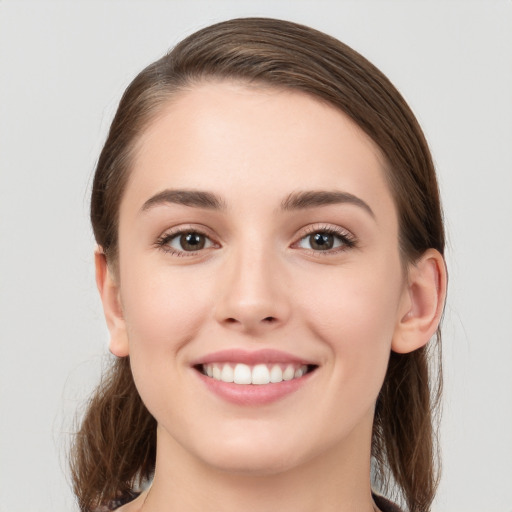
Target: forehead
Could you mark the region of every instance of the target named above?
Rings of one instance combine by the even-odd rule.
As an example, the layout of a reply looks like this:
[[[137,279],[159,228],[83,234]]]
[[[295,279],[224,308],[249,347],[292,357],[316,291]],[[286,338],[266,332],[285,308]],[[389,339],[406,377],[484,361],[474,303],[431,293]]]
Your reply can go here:
[[[276,198],[297,189],[343,189],[356,195],[375,196],[384,194],[390,197],[385,179],[383,157],[375,144],[360,128],[341,111],[304,93],[292,90],[230,82],[207,82],[177,93],[162,109],[138,140],[127,190],[124,196],[142,205],[145,199],[165,188],[205,188],[221,196],[232,192],[239,197],[246,194],[248,200],[258,194],[268,197],[275,193]]]

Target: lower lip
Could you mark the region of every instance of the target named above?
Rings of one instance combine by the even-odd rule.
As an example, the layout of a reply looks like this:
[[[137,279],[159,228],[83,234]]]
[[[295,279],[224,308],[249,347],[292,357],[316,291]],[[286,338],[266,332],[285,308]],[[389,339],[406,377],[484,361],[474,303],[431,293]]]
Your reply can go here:
[[[196,372],[202,381],[209,390],[221,398],[236,405],[253,406],[263,405],[272,403],[282,399],[292,394],[301,388],[309,379],[313,372],[310,372],[301,377],[290,380],[277,383],[272,383],[260,385],[242,385],[220,381],[206,376],[198,372]]]

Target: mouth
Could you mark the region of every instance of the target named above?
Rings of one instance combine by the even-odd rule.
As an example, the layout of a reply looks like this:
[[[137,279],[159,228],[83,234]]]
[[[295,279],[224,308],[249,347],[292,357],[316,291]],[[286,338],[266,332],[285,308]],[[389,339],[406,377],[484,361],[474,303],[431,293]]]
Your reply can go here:
[[[265,406],[284,399],[304,388],[309,389],[308,383],[313,381],[312,376],[320,366],[316,362],[305,360],[292,354],[272,349],[262,349],[254,351],[243,350],[234,348],[211,353],[191,362],[191,367],[207,389],[219,398],[237,406],[249,407],[254,406]]]
[[[286,381],[290,381],[299,379],[308,374],[313,372],[317,367],[317,365],[296,363],[263,363],[251,364],[227,362],[214,362],[194,365],[194,368],[203,375],[216,381],[227,383],[232,383],[244,386],[254,385],[258,386],[272,384],[277,384]]]

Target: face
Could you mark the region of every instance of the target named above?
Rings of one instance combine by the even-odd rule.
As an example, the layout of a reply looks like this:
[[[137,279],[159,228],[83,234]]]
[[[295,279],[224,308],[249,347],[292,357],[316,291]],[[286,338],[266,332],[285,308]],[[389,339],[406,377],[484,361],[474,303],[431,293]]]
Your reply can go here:
[[[400,320],[407,312],[407,287],[399,255],[397,213],[385,178],[381,156],[371,140],[341,112],[301,93],[222,82],[198,85],[177,95],[140,138],[132,171],[120,208],[118,286],[122,329],[113,333],[112,350],[119,355],[130,355],[135,382],[145,404],[158,422],[159,448],[224,470],[261,473],[283,471],[327,455],[369,450],[374,405],[385,375],[388,358]]]

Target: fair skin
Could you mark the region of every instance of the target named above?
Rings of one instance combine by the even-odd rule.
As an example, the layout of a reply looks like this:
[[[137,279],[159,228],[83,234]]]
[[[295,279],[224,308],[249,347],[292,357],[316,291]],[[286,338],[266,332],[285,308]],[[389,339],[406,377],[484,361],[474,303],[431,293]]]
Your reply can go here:
[[[398,246],[398,217],[384,174],[383,159],[373,142],[344,114],[301,93],[225,82],[199,84],[177,95],[139,139],[132,172],[121,203],[119,222],[119,260],[114,274],[99,251],[96,256],[97,280],[111,336],[111,351],[118,356],[130,356],[134,378],[141,397],[158,422],[156,471],[151,491],[124,507],[122,511],[240,511],[374,511],[370,485],[370,448],[374,405],[384,378],[390,351],[409,352],[425,344],[435,331],[441,314],[446,280],[442,257],[432,249],[404,273]],[[274,366],[296,372],[291,380],[265,384],[230,384],[206,374],[239,364],[262,370],[264,383]]]

